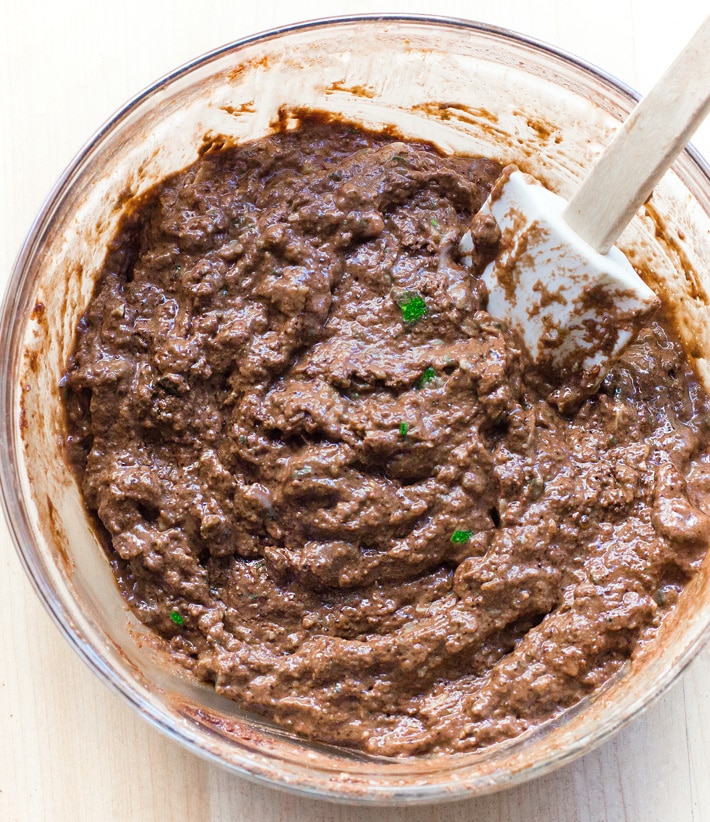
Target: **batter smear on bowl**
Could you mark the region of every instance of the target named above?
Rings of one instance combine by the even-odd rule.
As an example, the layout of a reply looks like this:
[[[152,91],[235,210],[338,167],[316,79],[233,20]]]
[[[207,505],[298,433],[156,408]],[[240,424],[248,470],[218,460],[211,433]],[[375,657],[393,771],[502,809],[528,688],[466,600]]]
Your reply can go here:
[[[64,380],[68,453],[106,544],[122,594],[139,618],[167,641],[175,658],[236,702],[305,737],[392,756],[471,750],[511,738],[547,720],[605,683],[655,631],[704,557],[710,532],[710,403],[673,338],[654,320],[625,352],[596,393],[563,414],[547,400],[551,389],[534,373],[517,337],[486,310],[487,294],[478,274],[498,250],[496,223],[476,215],[501,169],[489,159],[443,156],[431,146],[306,116],[297,127],[242,146],[206,151],[194,165],[162,182],[125,215],[81,324]],[[459,258],[459,240],[470,229],[474,246],[470,261]]]

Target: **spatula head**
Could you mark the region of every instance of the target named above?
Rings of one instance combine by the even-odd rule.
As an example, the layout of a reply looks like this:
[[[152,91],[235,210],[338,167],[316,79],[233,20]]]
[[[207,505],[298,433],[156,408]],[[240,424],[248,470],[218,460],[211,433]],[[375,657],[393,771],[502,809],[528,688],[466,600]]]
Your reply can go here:
[[[532,177],[508,165],[480,212],[493,214],[501,231],[500,252],[482,275],[489,291],[488,312],[504,321],[518,332],[535,366],[555,389],[552,398],[561,406],[571,403],[573,396],[595,390],[625,346],[631,341],[644,321],[658,306],[659,300],[637,274],[622,252],[614,247],[605,255],[600,254],[573,231],[562,217],[566,201],[545,188]],[[465,237],[461,249],[465,253]]]

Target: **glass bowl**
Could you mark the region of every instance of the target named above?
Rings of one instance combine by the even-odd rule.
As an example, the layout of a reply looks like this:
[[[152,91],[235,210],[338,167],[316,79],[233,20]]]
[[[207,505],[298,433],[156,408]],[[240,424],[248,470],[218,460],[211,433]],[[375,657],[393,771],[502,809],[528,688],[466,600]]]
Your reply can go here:
[[[650,644],[598,693],[530,733],[476,753],[390,760],[303,741],[244,711],[169,662],[150,634],[125,607],[63,455],[59,381],[75,332],[123,206],[166,175],[192,163],[205,141],[241,141],[262,136],[303,108],[333,112],[372,127],[392,125],[408,136],[429,139],[445,150],[467,152],[515,162],[567,197],[634,104],[634,94],[615,80],[575,58],[511,32],[462,21],[412,17],[358,17],[310,23],[258,35],[217,50],[175,71],[136,97],[99,130],[61,177],[34,223],[16,262],[0,317],[0,445],[4,457],[0,469],[4,507],[20,556],[37,592],[69,643],[102,680],[121,694],[148,721],[195,752],[252,779],[306,794],[360,803],[409,804],[461,798],[500,789],[540,775],[588,751],[637,715],[675,679],[707,637],[710,623],[710,556]],[[710,173],[701,158],[687,149],[619,242],[673,312],[679,335],[706,385],[710,385],[710,270],[702,265],[710,256]]]

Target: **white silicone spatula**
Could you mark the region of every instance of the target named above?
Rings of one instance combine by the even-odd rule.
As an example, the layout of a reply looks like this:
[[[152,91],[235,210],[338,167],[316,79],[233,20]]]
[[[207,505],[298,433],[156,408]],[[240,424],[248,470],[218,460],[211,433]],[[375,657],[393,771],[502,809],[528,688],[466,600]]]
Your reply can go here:
[[[482,274],[489,290],[488,311],[517,329],[534,362],[554,381],[563,376],[567,383],[583,389],[595,389],[626,344],[632,339],[643,319],[657,305],[657,298],[638,276],[622,252],[612,245],[707,114],[710,104],[710,20],[709,16],[657,85],[638,104],[569,203],[513,167],[507,167],[482,210],[493,214],[503,234],[498,257]],[[465,255],[472,247],[470,235],[462,239],[461,250]]]

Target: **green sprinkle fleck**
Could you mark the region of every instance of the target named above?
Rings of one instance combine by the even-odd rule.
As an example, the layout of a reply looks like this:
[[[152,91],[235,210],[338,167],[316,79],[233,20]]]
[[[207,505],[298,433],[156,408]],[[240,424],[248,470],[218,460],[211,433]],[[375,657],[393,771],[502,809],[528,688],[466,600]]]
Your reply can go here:
[[[436,371],[432,366],[428,366],[425,370],[420,378],[419,383],[420,388],[432,382],[436,377]]]
[[[395,154],[393,157],[394,162],[398,165],[403,166],[408,166],[408,158],[403,155],[399,154]]]
[[[171,620],[177,625],[182,625],[185,623],[185,619],[177,610],[173,610],[170,616]]]
[[[399,304],[404,322],[410,324],[414,324],[424,317],[427,313],[428,309],[425,301],[420,294],[414,292],[405,294],[402,300]]]
[[[401,422],[399,428],[399,432],[401,437],[404,438],[406,437],[408,432],[409,426],[407,422]]]
[[[240,434],[239,437],[239,443],[243,445],[246,444],[247,440],[247,439],[246,435],[242,434]]]
[[[450,539],[453,544],[464,544],[470,539],[472,535],[472,531],[468,530],[455,530]]]
[[[439,228],[440,230],[440,224],[437,218],[435,217],[431,217],[430,223],[433,228],[438,230]]]

